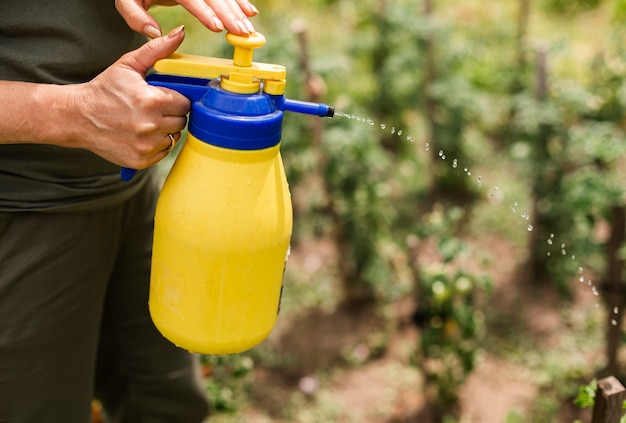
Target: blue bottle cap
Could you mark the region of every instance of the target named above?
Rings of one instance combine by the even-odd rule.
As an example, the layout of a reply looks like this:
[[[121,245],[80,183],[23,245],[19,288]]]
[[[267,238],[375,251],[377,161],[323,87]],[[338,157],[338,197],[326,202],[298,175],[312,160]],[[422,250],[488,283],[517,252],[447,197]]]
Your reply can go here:
[[[219,147],[241,150],[254,150],[265,149],[277,145],[281,139],[282,122],[283,112],[279,110],[270,96],[261,92],[257,94],[236,94],[220,88],[218,80],[212,80],[209,84],[206,92],[200,100],[192,103],[189,125],[189,131],[192,135],[200,140]]]

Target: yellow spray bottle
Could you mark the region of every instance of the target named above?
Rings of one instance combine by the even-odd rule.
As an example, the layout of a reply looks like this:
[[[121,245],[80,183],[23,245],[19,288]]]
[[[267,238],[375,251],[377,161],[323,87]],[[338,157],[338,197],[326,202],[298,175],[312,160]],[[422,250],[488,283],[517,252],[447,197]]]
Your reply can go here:
[[[267,337],[275,325],[280,304],[282,281],[292,230],[292,208],[289,190],[279,150],[281,138],[283,111],[291,111],[322,116],[333,116],[333,109],[325,105],[284,99],[286,70],[283,66],[252,62],[252,50],[265,44],[264,36],[257,33],[247,37],[227,34],[227,40],[236,47],[233,60],[176,54],[155,64],[155,73],[148,77],[148,83],[177,90],[192,100],[187,139],[162,188],[156,211],[149,307],[153,321],[162,334],[175,344],[192,352],[211,354],[237,353],[254,347]]]

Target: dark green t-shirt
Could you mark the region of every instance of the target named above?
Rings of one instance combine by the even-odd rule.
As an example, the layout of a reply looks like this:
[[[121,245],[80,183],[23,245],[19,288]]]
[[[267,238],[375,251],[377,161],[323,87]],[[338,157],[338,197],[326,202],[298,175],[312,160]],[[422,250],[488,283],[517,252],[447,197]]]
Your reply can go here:
[[[146,41],[145,37],[130,30],[115,8],[114,0],[0,0],[0,79],[40,83],[71,84],[89,81],[125,53],[138,47]],[[34,144],[0,144],[0,211],[18,211],[25,210],[58,211],[100,208],[122,200],[133,194],[145,179],[141,171],[131,183],[120,181],[119,167],[86,150]]]

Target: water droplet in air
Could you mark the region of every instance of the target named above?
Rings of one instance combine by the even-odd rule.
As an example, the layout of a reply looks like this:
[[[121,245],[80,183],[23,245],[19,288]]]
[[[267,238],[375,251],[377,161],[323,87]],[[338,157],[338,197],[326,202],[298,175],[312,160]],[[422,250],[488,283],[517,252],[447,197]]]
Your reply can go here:
[[[403,132],[402,130],[398,130],[397,133],[398,136],[401,136]]]
[[[594,285],[592,288],[592,292],[594,296],[598,296],[599,294],[597,289]]]
[[[481,187],[482,187],[482,177],[480,176],[478,176],[477,181],[478,186]]]
[[[394,134],[396,130],[395,126],[391,128],[391,134]]]
[[[548,239],[547,242],[549,245],[552,245],[553,243],[552,239]]]
[[[528,225],[527,230],[528,228],[529,233],[530,232],[533,230],[533,226],[532,225]]]
[[[579,281],[581,283],[585,282],[584,281],[584,276],[580,276]]]
[[[583,268],[582,267],[578,267],[577,272],[578,270],[579,275],[580,274],[583,272]]]
[[[453,168],[457,168],[458,164],[458,163],[457,159],[453,159],[452,166]]]
[[[415,141],[415,137],[411,136],[413,135],[408,135],[407,137],[407,141],[412,142],[410,143],[414,143]]]
[[[429,151],[430,147],[430,144],[429,143],[425,143],[425,147],[424,145],[425,151]]]
[[[614,318],[613,320],[612,318],[611,323],[613,326],[617,326],[617,322]]]
[[[614,307],[613,312],[614,314],[618,314],[619,313],[619,309],[616,305],[616,307]]]
[[[386,123],[382,123],[380,126],[382,130],[383,129],[384,130],[385,129],[387,125]]]

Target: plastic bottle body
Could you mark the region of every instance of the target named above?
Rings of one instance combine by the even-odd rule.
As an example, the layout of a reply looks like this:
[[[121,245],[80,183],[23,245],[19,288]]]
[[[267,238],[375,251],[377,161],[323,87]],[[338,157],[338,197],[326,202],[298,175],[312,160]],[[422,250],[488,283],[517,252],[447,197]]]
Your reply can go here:
[[[233,150],[214,146],[200,141],[190,134],[165,182],[156,209],[149,307],[153,321],[162,334],[175,344],[192,352],[210,354],[228,354],[241,352],[254,347],[269,335],[276,322],[280,301],[283,275],[292,229],[292,204],[278,145],[262,150]]]

